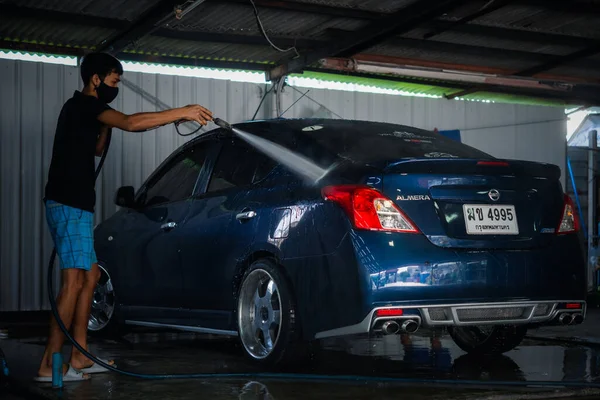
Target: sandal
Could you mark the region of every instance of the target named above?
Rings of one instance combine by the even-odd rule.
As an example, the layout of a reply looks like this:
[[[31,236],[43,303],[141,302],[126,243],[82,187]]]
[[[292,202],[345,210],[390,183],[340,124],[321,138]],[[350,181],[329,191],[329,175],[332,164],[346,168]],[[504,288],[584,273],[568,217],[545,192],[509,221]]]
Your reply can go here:
[[[84,381],[88,380],[91,378],[88,374],[87,378],[84,373],[76,370],[69,364],[68,368],[66,372],[63,376],[63,382],[67,382]],[[34,377],[34,381],[38,382],[51,383],[52,381],[52,376],[38,376]]]
[[[88,374],[101,373],[109,372],[110,370],[98,364],[94,363],[92,366],[80,369],[80,372]],[[108,365],[110,365],[115,368],[117,367],[116,363],[113,362],[112,366],[109,361],[100,358],[98,359]]]

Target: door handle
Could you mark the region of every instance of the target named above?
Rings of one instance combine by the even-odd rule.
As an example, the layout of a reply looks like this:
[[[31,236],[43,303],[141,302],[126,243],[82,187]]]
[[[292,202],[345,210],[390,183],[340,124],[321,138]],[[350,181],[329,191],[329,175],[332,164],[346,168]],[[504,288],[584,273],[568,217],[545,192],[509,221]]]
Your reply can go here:
[[[236,214],[236,218],[238,220],[248,220],[255,217],[256,216],[256,212],[254,211],[247,211]]]
[[[162,225],[161,224],[161,229],[166,230],[170,230],[176,227],[178,225],[174,222],[169,222]]]

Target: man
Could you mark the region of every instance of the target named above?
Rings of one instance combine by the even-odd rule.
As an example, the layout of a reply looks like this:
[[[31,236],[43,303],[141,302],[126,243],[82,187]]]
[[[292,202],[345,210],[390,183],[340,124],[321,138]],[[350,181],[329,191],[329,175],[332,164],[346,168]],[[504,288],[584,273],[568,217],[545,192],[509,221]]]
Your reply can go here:
[[[195,121],[203,125],[212,120],[212,113],[198,104],[159,112],[149,112],[126,115],[107,106],[116,98],[123,67],[117,59],[105,53],[93,53],[86,56],[81,65],[82,91],[75,91],[73,96],[64,105],[59,116],[56,130],[52,157],[45,194],[46,219],[60,260],[62,284],[57,300],[59,314],[66,327],[72,330],[73,337],[83,348],[87,350],[87,329],[93,294],[100,275],[93,244],[93,215],[96,201],[95,190],[95,156],[101,156],[104,150],[109,129],[114,128],[132,132],[151,129],[180,120]],[[106,372],[105,368],[95,364],[73,347],[69,364],[63,365],[63,381],[88,380],[91,373]],[[52,354],[61,351],[65,338],[53,317],[47,345],[38,373],[37,381],[51,381],[52,371]]]

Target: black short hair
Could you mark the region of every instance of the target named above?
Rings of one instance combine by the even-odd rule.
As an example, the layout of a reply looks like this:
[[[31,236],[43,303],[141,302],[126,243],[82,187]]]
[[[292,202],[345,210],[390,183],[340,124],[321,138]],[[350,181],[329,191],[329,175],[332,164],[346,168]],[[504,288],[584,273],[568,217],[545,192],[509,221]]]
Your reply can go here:
[[[123,67],[120,61],[111,55],[106,53],[97,52],[88,54],[83,58],[80,67],[81,75],[84,85],[87,85],[92,77],[97,73],[102,81],[107,76],[114,72],[120,75],[123,75]]]

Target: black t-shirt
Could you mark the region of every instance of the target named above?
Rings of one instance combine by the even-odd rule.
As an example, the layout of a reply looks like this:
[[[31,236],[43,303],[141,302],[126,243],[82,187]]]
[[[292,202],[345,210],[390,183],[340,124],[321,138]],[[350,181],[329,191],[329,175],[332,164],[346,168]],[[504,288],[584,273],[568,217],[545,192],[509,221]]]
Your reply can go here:
[[[54,140],[53,151],[45,193],[45,200],[52,200],[73,207],[94,212],[96,199],[95,188],[95,161],[96,143],[101,130],[102,124],[97,118],[102,112],[112,108],[91,95],[86,95],[76,90],[73,96],[64,104],[59,116]]]

